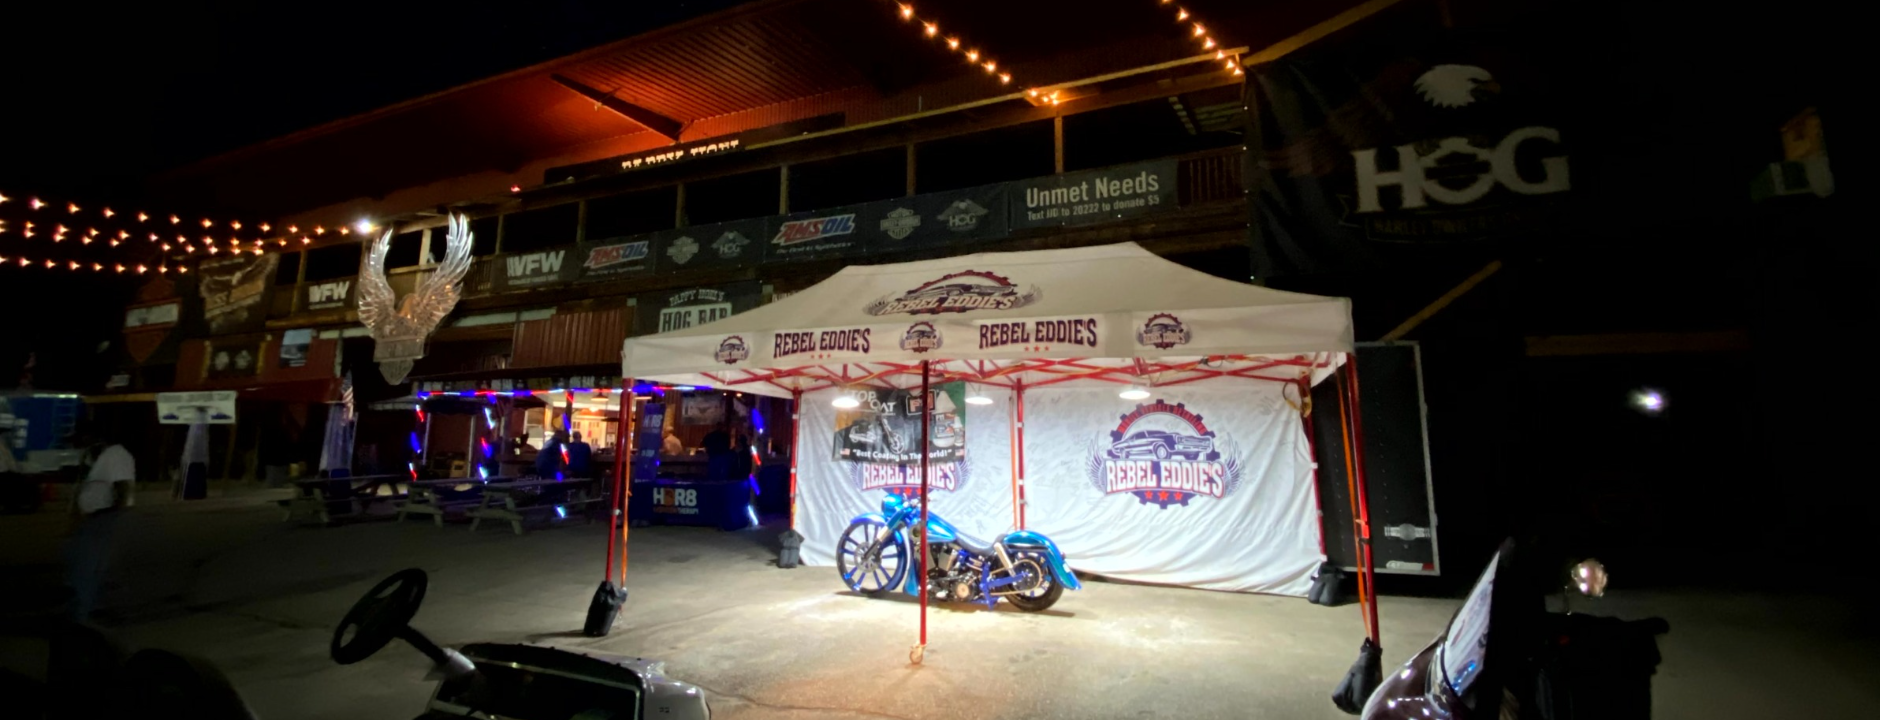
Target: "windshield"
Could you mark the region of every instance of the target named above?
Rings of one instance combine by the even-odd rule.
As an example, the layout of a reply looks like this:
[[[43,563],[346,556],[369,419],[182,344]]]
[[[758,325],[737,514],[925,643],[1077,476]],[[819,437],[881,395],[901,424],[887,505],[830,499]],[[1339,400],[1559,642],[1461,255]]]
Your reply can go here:
[[[1481,674],[1485,662],[1494,582],[1500,559],[1499,552],[1491,561],[1450,624],[1445,640],[1438,651],[1437,664],[1443,674],[1443,682],[1460,697]]]

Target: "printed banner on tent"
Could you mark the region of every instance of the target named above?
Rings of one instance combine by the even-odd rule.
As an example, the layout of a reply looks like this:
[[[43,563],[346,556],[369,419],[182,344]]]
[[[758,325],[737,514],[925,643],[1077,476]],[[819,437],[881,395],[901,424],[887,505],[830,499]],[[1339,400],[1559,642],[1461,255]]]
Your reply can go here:
[[[1163,388],[1143,402],[1120,401],[1112,389],[1055,389],[1027,392],[1026,421],[1028,525],[1057,541],[1075,569],[1132,580],[1227,590],[1303,595],[1320,554],[1309,461],[1299,415],[1281,400],[1279,383]]]
[[[1176,209],[1177,160],[1164,159],[1115,167],[1012,182],[1008,186],[1011,199],[1010,226],[1016,229],[1082,224],[1132,218]]]
[[[827,390],[805,394],[799,406],[802,440],[795,528],[807,538],[801,548],[803,560],[810,565],[833,565],[836,541],[852,519],[861,514],[879,512],[883,498],[890,494],[906,495],[918,492],[920,481],[917,442],[910,462],[858,461],[814,450],[818,438],[833,438],[838,452],[845,440],[840,432],[854,425],[863,408],[845,412],[830,405],[840,392]],[[971,424],[957,411],[956,440],[949,448],[934,447],[930,468],[930,507],[971,540],[990,540],[1016,526],[1010,468],[1012,430],[1008,405],[975,409]],[[936,386],[936,408],[942,416],[948,412],[940,397],[962,412],[964,385]],[[918,399],[918,389],[893,394],[900,399]],[[911,419],[910,439],[918,438],[918,414]]]
[[[867,464],[902,466],[911,463],[918,467],[921,451],[920,432],[925,405],[917,389],[862,389],[848,392],[858,403],[857,407],[838,412],[834,435],[834,459],[841,461]],[[955,382],[933,386],[933,410],[929,424],[929,463],[952,463],[965,460],[965,384]],[[904,478],[911,477],[913,486],[919,485],[918,471],[894,476]]]

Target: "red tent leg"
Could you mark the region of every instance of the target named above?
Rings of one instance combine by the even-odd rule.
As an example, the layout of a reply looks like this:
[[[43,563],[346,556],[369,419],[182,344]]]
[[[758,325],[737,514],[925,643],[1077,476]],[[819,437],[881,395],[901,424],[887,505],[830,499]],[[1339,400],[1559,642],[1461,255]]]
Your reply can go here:
[[[1363,548],[1362,567],[1371,596],[1369,607],[1369,623],[1375,633],[1381,635],[1381,628],[1378,623],[1377,596],[1367,489],[1368,484],[1365,473],[1364,449],[1357,361],[1355,352],[1346,366],[1349,377],[1349,401],[1353,440],[1358,450],[1354,453],[1361,539]]]
[[[802,393],[799,389],[792,393],[791,421],[792,439],[789,493],[789,526],[794,530],[797,502],[797,494],[798,460],[800,456],[800,413]]]
[[[914,535],[916,552],[919,558],[920,639],[915,655],[917,663],[924,655],[924,648],[928,641],[927,625],[928,563],[927,531],[929,518],[929,465],[931,432],[930,427],[932,404],[929,361],[922,360],[921,407],[921,456],[920,460],[921,480],[920,488],[921,518],[920,528]]]
[[[1026,489],[1026,467],[1024,449],[1024,389],[1022,380],[1015,380],[1016,427],[1017,443],[1016,447],[1017,461],[1017,493],[1014,499],[1018,506],[1018,529],[1022,530],[1026,528],[1027,521],[1026,512],[1027,508]]]

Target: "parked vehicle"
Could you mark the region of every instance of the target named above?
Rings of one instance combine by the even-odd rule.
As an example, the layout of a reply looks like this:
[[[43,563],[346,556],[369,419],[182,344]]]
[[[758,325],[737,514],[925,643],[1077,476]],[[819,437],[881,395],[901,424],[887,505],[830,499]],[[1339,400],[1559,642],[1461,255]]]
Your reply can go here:
[[[330,656],[342,665],[362,662],[398,638],[425,655],[435,666],[428,679],[439,681],[418,718],[512,718],[520,720],[585,720],[589,718],[652,718],[679,720],[708,720],[711,712],[699,688],[664,676],[662,663],[582,649],[578,651],[539,645],[476,643],[455,650],[439,646],[409,624],[424,599],[428,576],[416,568],[397,572],[370,589],[346,614],[331,637]],[[55,630],[43,681],[0,668],[0,686],[8,690],[7,717],[143,717],[203,720],[255,720],[256,716],[222,671],[205,659],[147,647],[130,655],[106,634],[90,626],[70,625]]]
[[[933,600],[983,602],[991,609],[1002,598],[1021,611],[1040,612],[1056,603],[1065,589],[1082,589],[1055,543],[1037,532],[1011,531],[990,545],[977,544],[961,535],[939,515],[929,512],[927,524],[928,590]],[[845,586],[871,596],[881,596],[898,588],[911,596],[919,593],[917,556],[911,553],[910,535],[918,528],[922,517],[919,503],[890,493],[882,500],[881,513],[869,513],[854,518],[837,543],[837,567]]]
[[[1660,660],[1655,637],[1669,632],[1669,624],[1659,617],[1630,621],[1581,613],[1546,611],[1546,586],[1523,580],[1536,558],[1518,558],[1513,540],[1503,545],[1442,634],[1394,673],[1387,674],[1363,707],[1363,720],[1495,719],[1500,720],[1647,720],[1651,714],[1651,678]],[[1608,576],[1596,559],[1573,565],[1566,587],[1592,598],[1603,594]],[[1571,609],[1568,593],[1562,591],[1563,608]],[[1516,559],[1530,564],[1517,570]]]

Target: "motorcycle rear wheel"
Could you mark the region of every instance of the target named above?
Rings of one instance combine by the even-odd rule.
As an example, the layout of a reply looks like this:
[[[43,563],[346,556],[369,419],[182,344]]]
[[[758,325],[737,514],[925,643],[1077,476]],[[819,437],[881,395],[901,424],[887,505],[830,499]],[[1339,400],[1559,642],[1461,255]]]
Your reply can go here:
[[[870,546],[880,535],[885,525],[876,521],[863,520],[852,523],[844,532],[839,540],[836,555],[838,571],[845,585],[854,591],[873,597],[879,597],[900,587],[906,576],[909,556],[905,539],[892,534],[875,553],[874,565],[863,571],[865,557]]]
[[[1052,574],[1048,559],[1040,555],[1021,554],[1013,556],[1014,567],[1028,561],[1042,573],[1041,581],[1046,585],[1021,594],[1005,595],[1004,599],[1011,603],[1014,608],[1024,612],[1041,612],[1053,606],[1063,594],[1064,588]]]

